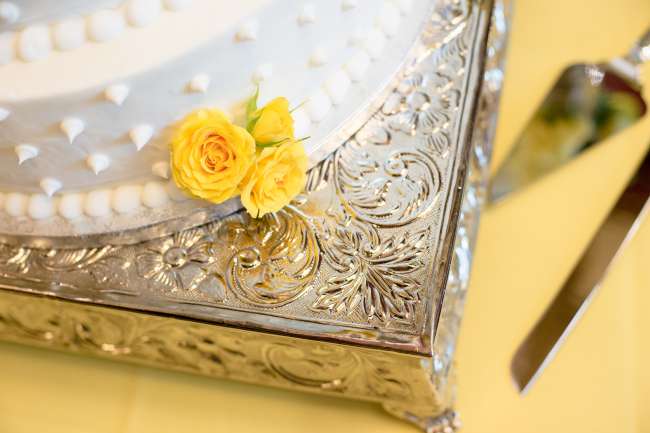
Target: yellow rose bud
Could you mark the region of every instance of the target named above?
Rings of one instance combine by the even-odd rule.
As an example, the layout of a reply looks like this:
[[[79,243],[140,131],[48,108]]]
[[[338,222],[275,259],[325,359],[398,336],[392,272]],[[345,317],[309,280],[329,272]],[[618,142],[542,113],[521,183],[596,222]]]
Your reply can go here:
[[[171,167],[174,180],[179,187],[194,196],[216,203],[220,203],[238,194],[238,186],[253,163],[255,156],[255,141],[245,129],[231,123],[221,110],[201,109],[189,114],[182,122],[171,143]]]
[[[248,213],[254,217],[260,217],[270,212],[276,212],[285,206],[297,195],[302,191],[305,185],[308,160],[303,146],[300,142],[292,141],[276,147],[269,147],[262,149],[257,158],[256,164],[251,169],[241,186],[241,200]]]
[[[289,103],[287,99],[283,97],[277,97],[263,107],[255,111],[251,117],[254,122],[251,133],[257,143],[261,145],[277,144],[294,140],[294,122],[289,109]]]

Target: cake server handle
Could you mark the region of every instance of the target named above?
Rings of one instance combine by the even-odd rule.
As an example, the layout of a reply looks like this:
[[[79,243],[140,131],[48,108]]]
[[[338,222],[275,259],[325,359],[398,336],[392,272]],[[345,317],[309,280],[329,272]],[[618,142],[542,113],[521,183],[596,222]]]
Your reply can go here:
[[[637,171],[596,233],[567,280],[537,323],[516,351],[511,364],[511,370],[515,383],[522,394],[528,391],[545,367],[553,358],[588,306],[598,288],[615,260],[636,232],[641,222],[650,211],[650,152],[648,152]]]

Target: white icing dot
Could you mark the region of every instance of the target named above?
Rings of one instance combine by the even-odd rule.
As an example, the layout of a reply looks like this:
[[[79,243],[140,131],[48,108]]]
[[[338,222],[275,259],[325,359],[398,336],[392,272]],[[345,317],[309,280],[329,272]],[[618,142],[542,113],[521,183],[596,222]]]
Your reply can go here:
[[[386,43],[386,39],[383,33],[376,29],[374,29],[369,32],[368,36],[365,41],[365,49],[368,53],[372,59],[377,59],[382,53]]]
[[[139,152],[151,139],[154,131],[152,126],[148,124],[142,124],[135,127],[129,131],[129,136]]]
[[[10,112],[8,109],[1,107],[0,108],[0,122],[5,121],[3,120],[7,119],[10,114]]]
[[[83,211],[83,195],[78,193],[71,194],[67,194],[61,197],[58,207],[58,213],[65,218],[70,220],[78,218],[82,215]]]
[[[241,26],[237,32],[235,36],[236,40],[240,42],[253,41],[257,40],[258,27],[258,23],[255,21],[248,21]]]
[[[72,143],[77,136],[82,133],[85,128],[85,123],[81,119],[74,117],[67,117],[61,122],[60,127],[61,131],[67,136],[69,143]]]
[[[142,193],[142,200],[145,205],[151,208],[159,207],[163,205],[168,202],[169,198],[165,189],[165,185],[159,182],[149,182],[144,185]]]
[[[57,191],[61,189],[62,183],[57,179],[50,177],[41,179],[39,184],[42,190],[50,197],[54,195]]]
[[[357,0],[343,0],[341,4],[341,9],[345,12],[353,9],[356,8],[357,4]]]
[[[269,79],[273,73],[273,68],[272,64],[268,63],[264,63],[259,66],[252,75],[252,79],[253,83],[258,84],[264,81]]]
[[[330,99],[326,93],[323,90],[319,89],[311,96],[306,106],[307,111],[312,122],[316,123],[321,121],[324,119],[331,108],[332,104]]]
[[[102,154],[97,153],[88,156],[86,160],[87,165],[96,175],[103,171],[107,169],[110,165],[111,160],[109,156]]]
[[[169,179],[170,173],[170,171],[169,162],[165,161],[158,161],[152,165],[152,169],[151,170],[153,174],[164,179]]]
[[[161,10],[161,5],[160,0],[131,0],[127,7],[126,13],[130,24],[137,27],[143,27],[148,25],[155,21],[160,14]]]
[[[14,150],[18,158],[18,164],[20,165],[26,161],[35,157],[39,154],[39,149],[33,145],[27,144],[20,144],[15,147]]]
[[[5,196],[4,207],[6,212],[10,215],[16,217],[25,215],[27,209],[28,199],[26,195],[19,193],[10,193]]]
[[[123,84],[115,84],[105,88],[104,95],[107,100],[113,103],[120,107],[128,96],[130,91],[129,87]]]
[[[52,197],[41,194],[35,194],[30,197],[28,204],[27,212],[30,217],[37,220],[48,218],[54,215],[55,211],[55,202]]]
[[[188,84],[188,88],[191,92],[200,93],[205,93],[210,85],[210,76],[204,73],[200,73],[193,77]]]
[[[185,193],[177,186],[173,180],[166,183],[165,187],[168,194],[171,199],[176,202],[185,201],[189,199],[189,196]]]
[[[111,212],[111,190],[94,190],[89,192],[86,196],[84,204],[84,212],[88,215],[94,217],[99,217],[109,215]]]
[[[12,32],[5,32],[0,34],[0,65],[4,65],[9,63],[14,60],[15,56],[16,35]]]
[[[351,83],[349,76],[342,70],[338,70],[327,80],[325,84],[325,88],[331,100],[334,105],[338,105],[342,103],[350,87]]]
[[[121,34],[125,27],[124,17],[119,11],[109,10],[104,10],[95,13],[89,18],[88,25],[88,30],[91,38],[97,42],[106,42],[115,38]]]
[[[316,18],[316,13],[315,8],[313,4],[305,4],[297,18],[298,24],[302,26],[308,24],[315,22]]]
[[[188,7],[192,2],[192,0],[164,0],[164,4],[166,8],[173,11],[177,11]]]
[[[369,55],[362,51],[358,51],[345,66],[345,68],[353,82],[354,81],[357,82],[363,80],[366,72],[370,65],[371,61]]]
[[[71,18],[56,24],[53,28],[53,39],[56,48],[63,51],[72,50],[81,46],[85,41],[85,21],[81,18]]]
[[[294,133],[297,138],[302,138],[306,137],[310,135],[311,125],[311,121],[309,117],[303,108],[299,108],[292,112],[292,117],[294,121]]]
[[[19,7],[15,4],[11,2],[5,1],[0,1],[0,25],[11,24],[17,22],[20,16],[20,11]]]
[[[42,59],[48,56],[52,47],[49,28],[45,26],[36,25],[27,28],[22,31],[19,36],[17,46],[17,51],[20,57],[25,61],[30,62]]]
[[[388,2],[384,2],[381,8],[377,21],[378,26],[382,29],[387,36],[391,37],[396,35],[399,29],[400,19],[400,12],[398,8],[392,3]]]
[[[312,53],[309,60],[310,66],[319,67],[324,65],[328,62],[328,57],[326,51],[321,47],[317,47]]]
[[[114,210],[119,213],[124,214],[130,213],[138,209],[141,204],[141,195],[142,187],[138,185],[124,185],[115,189],[113,193],[113,201],[112,205]]]

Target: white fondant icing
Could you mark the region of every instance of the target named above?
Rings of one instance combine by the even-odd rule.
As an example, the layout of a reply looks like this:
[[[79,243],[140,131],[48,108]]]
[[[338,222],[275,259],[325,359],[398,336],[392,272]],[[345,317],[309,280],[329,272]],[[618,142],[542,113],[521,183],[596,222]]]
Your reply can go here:
[[[25,215],[27,208],[28,200],[28,196],[24,194],[18,193],[8,193],[5,198],[4,203],[4,208],[7,213],[11,216],[17,217]]]
[[[141,195],[142,187],[138,185],[124,185],[126,186],[121,186],[115,189],[113,193],[112,207],[117,212],[123,214],[131,213],[138,209],[141,205]]]
[[[388,2],[384,2],[380,10],[380,13],[377,19],[377,24],[383,31],[387,36],[391,37],[396,35],[399,29],[400,19],[400,11],[397,6],[392,3]]]
[[[30,62],[42,59],[48,55],[52,48],[52,41],[51,41],[49,28],[45,26],[36,25],[27,28],[22,31],[19,36],[17,46],[18,55],[25,61]]]
[[[41,194],[33,194],[29,199],[27,211],[28,215],[32,218],[36,220],[40,220],[48,218],[55,214],[55,200],[50,196],[45,195]]]
[[[160,207],[168,202],[169,198],[165,188],[165,185],[160,182],[149,182],[144,185],[142,193],[142,201],[147,207],[154,208]]]
[[[138,151],[140,150],[149,142],[153,135],[154,130],[152,126],[148,124],[142,124],[135,127],[129,131],[129,136],[132,141],[135,145]]]
[[[68,139],[69,143],[73,142],[77,136],[83,132],[85,128],[85,123],[80,119],[76,117],[67,117],[61,122],[60,127],[61,131],[65,134]]]
[[[363,48],[366,38],[366,33],[364,30],[360,29],[356,29],[350,36],[348,40],[348,42],[349,46],[354,47],[359,47]]]
[[[51,177],[47,177],[42,179],[39,184],[42,190],[50,197],[54,195],[58,191],[62,188],[62,183],[57,179]]]
[[[71,18],[54,25],[52,32],[55,47],[59,50],[66,51],[72,50],[77,48],[84,44],[86,40],[86,24],[83,18]]]
[[[95,13],[89,18],[88,25],[88,31],[91,38],[97,42],[106,42],[116,38],[122,33],[125,27],[125,23],[123,15],[118,10],[104,10]]]
[[[311,120],[316,123],[322,121],[325,117],[331,108],[332,104],[330,98],[321,88],[312,95],[306,105],[307,111]]]
[[[333,104],[337,105],[341,104],[344,100],[345,96],[349,89],[351,85],[351,81],[348,75],[341,69],[337,71],[327,80],[325,84],[325,88]]]
[[[250,41],[254,41],[257,39],[258,29],[258,25],[257,21],[252,20],[245,23],[240,27],[235,36],[237,41],[244,42]]]
[[[9,63],[13,61],[15,57],[16,34],[12,32],[5,32],[0,34],[0,65],[4,65]]]
[[[73,193],[71,194],[67,194],[62,196],[59,202],[58,207],[58,213],[63,217],[70,220],[76,219],[82,216],[83,212],[84,196],[79,193]]]
[[[343,0],[341,4],[341,9],[345,12],[349,11],[357,7],[357,1],[355,0]]]
[[[293,111],[292,115],[294,122],[294,132],[295,136],[299,139],[304,138],[310,135],[311,125],[311,121],[309,117],[304,108],[300,108]]]
[[[362,51],[358,51],[360,52],[355,53],[345,66],[345,68],[351,79],[356,82],[361,81],[370,65],[371,60],[368,54]]]
[[[121,106],[128,96],[130,91],[129,87],[124,84],[115,84],[105,88],[104,95],[107,100],[113,103],[118,106]]]
[[[0,25],[11,24],[17,22],[20,17],[20,8],[14,3],[7,1],[0,1]]]
[[[314,4],[305,4],[302,8],[300,13],[297,18],[298,24],[302,26],[308,24],[315,22],[316,18],[316,10]]]
[[[7,109],[2,107],[0,107],[0,122],[3,121],[9,117],[10,113],[11,112]]]
[[[252,79],[253,83],[258,84],[272,77],[273,72],[273,68],[272,64],[268,63],[264,63],[257,67],[257,68],[253,74]]]
[[[211,80],[209,75],[204,73],[195,75],[188,84],[188,87],[191,92],[201,93],[205,93],[208,89]]]
[[[28,144],[20,144],[15,147],[14,150],[18,158],[18,164],[21,165],[26,161],[35,157],[39,154],[39,149],[35,146]]]
[[[372,29],[368,34],[365,42],[364,47],[367,52],[373,60],[378,59],[383,51],[386,43],[386,38],[382,32],[376,29]]]
[[[86,196],[83,205],[85,214],[92,217],[100,217],[109,215],[111,212],[111,190],[95,190],[89,192]]]
[[[130,24],[137,27],[143,27],[152,23],[157,19],[161,12],[161,5],[160,0],[131,0],[128,5],[126,10],[127,18]]]
[[[86,160],[87,165],[96,175],[103,171],[107,169],[110,165],[111,160],[109,156],[102,154],[96,153],[98,154],[93,154],[88,156]]]
[[[327,53],[323,47],[317,47],[312,53],[309,60],[309,65],[315,67],[319,67],[324,65],[328,62],[328,57]]]
[[[166,8],[172,11],[176,11],[184,9],[190,6],[192,2],[192,0],[164,0],[164,4]]]
[[[406,15],[411,11],[413,4],[412,5],[412,0],[391,0],[395,3],[399,10],[402,15]]]
[[[169,179],[170,175],[170,171],[169,162],[167,161],[158,161],[152,165],[152,170],[151,170],[154,175],[164,179]]]
[[[181,14],[161,13],[160,21],[164,26],[139,29],[124,26],[133,24],[127,10],[131,0],[122,0],[125,4],[113,11],[121,15],[125,35],[107,44],[98,44],[65,54],[53,53],[46,61],[29,64],[20,62],[0,71],[0,82],[17,83],[16,89],[0,86],[0,99],[13,111],[1,130],[10,143],[39,143],[42,152],[37,161],[19,169],[13,161],[7,172],[0,171],[0,185],[4,185],[3,175],[12,180],[20,176],[25,190],[30,191],[41,177],[55,177],[65,184],[65,189],[90,191],[112,185],[110,192],[112,198],[116,188],[133,179],[170,178],[164,159],[168,157],[166,126],[198,106],[197,99],[184,94],[181,85],[198,70],[213,78],[214,82],[205,89],[204,105],[230,109],[250,92],[250,82],[263,82],[261,102],[277,96],[287,96],[293,105],[308,100],[304,107],[294,112],[296,136],[300,138],[311,134],[315,137],[305,144],[307,148],[321,138],[330,124],[312,125],[323,120],[336,104],[361,92],[349,93],[350,79],[362,80],[370,62],[365,36],[374,23],[386,44],[386,39],[378,13],[383,2],[364,0],[353,2],[360,10],[342,16],[341,2],[328,0],[311,0],[318,13],[316,24],[305,30],[296,29],[296,16],[304,9],[300,2],[288,2],[279,9],[265,7],[268,0],[250,0],[229,7],[241,16],[224,24],[210,22],[213,31],[196,37],[194,30],[198,15],[194,9]],[[69,146],[63,136],[53,128],[67,112],[81,117],[88,126],[87,131],[73,139],[75,146]],[[252,18],[254,27],[252,40],[260,36],[255,44],[233,45],[233,30],[241,29],[243,20]],[[306,64],[318,45],[332,55],[329,62],[315,60],[323,66],[309,70]],[[58,34],[64,22],[49,26],[53,48],[65,50],[66,44]],[[96,177],[89,171],[98,172],[101,165],[88,162],[97,154],[110,158],[110,169]],[[139,150],[148,143],[149,148],[139,154],[125,150],[122,142],[125,131]],[[16,56],[17,50],[13,34],[1,34],[0,39],[0,62],[2,58],[2,39],[7,40],[11,57]],[[168,198],[190,199],[182,192],[165,182],[164,188]],[[221,10],[213,0],[194,1],[200,11]],[[83,43],[93,40],[91,28],[92,16],[81,21],[87,25],[81,37]],[[358,38],[357,49],[347,44],[354,29],[362,29],[364,38]],[[127,97],[131,100],[119,109],[97,101],[98,95],[119,106]],[[292,35],[290,50],[282,43],[285,31]],[[67,73],[53,81],[51,77],[64,67]],[[191,25],[175,20],[177,16],[193,21]],[[155,45],[146,41],[147,35],[156,36]],[[341,59],[353,58],[342,70]],[[82,193],[80,208],[85,207],[86,193]],[[23,83],[34,83],[40,90],[33,90]],[[144,120],[151,123],[134,127],[134,123]],[[175,0],[158,0],[171,10],[168,3]],[[71,47],[79,46],[79,32]],[[56,202],[61,214],[61,198],[57,197]],[[139,57],[152,60],[139,63]],[[117,79],[123,82],[110,86]],[[222,15],[201,13],[215,17]],[[260,64],[260,60],[274,62]]]

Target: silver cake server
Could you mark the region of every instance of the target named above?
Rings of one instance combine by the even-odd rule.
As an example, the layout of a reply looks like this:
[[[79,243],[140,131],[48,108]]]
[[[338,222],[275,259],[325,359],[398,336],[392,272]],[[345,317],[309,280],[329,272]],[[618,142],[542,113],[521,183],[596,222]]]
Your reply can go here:
[[[591,64],[578,64],[567,67],[562,73],[518,138],[516,143],[491,181],[489,187],[488,202],[496,202],[509,194],[529,184],[575,157],[580,153],[634,123],[645,114],[647,107],[642,97],[638,66],[650,59],[650,29],[648,29],[626,56],[605,63]]]
[[[511,372],[520,392],[525,393],[534,382],[544,368],[552,359],[589,304],[596,290],[616,258],[635,233],[641,221],[650,211],[650,151],[596,233],[574,269],[550,305],[530,333],[516,351],[511,364]]]

